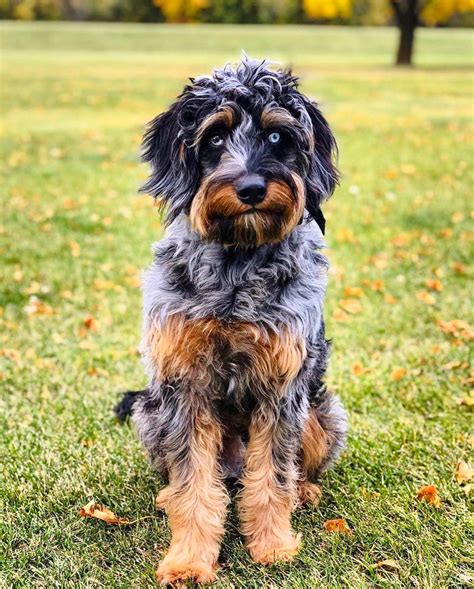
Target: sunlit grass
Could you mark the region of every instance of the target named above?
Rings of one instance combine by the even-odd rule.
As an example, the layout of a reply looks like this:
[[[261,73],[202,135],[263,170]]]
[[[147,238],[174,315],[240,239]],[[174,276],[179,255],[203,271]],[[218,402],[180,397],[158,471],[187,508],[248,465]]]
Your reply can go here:
[[[340,142],[341,186],[326,207],[328,252],[332,265],[328,294],[327,327],[334,346],[328,381],[348,405],[352,435],[342,460],[325,479],[322,507],[296,513],[294,524],[304,537],[304,548],[294,564],[264,569],[252,563],[243,548],[235,515],[231,515],[222,555],[221,587],[461,587],[469,585],[469,532],[466,494],[452,478],[457,459],[469,457],[472,414],[457,402],[468,394],[469,379],[467,331],[449,335],[439,321],[471,320],[472,215],[468,207],[472,184],[472,107],[471,36],[467,31],[420,30],[416,61],[424,67],[412,71],[391,69],[395,30],[278,27],[163,27],[132,25],[11,24],[1,24],[3,49],[1,154],[4,165],[1,231],[2,278],[0,352],[0,487],[2,578],[8,587],[153,587],[153,569],[170,540],[165,518],[154,510],[152,498],[161,484],[148,466],[131,428],[117,426],[111,411],[120,390],[146,384],[136,351],[141,323],[139,272],[151,259],[150,246],[163,230],[150,200],[135,193],[146,172],[139,164],[138,147],[143,125],[172,100],[187,78],[239,57],[241,50],[291,63],[303,79],[303,89],[321,102]],[[107,528],[100,522],[80,520],[77,510],[92,496],[139,523],[127,528]],[[416,503],[417,487],[435,483],[442,499],[441,509]],[[322,528],[323,521],[344,516],[354,533],[350,536],[329,535]],[[396,559],[399,570],[373,569],[382,559]]]

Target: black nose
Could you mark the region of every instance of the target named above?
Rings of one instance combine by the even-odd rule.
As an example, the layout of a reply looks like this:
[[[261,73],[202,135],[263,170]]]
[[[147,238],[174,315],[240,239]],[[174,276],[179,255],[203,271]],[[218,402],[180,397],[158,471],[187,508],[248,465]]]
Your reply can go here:
[[[236,187],[237,194],[242,203],[254,206],[264,200],[266,192],[266,182],[263,177],[256,175],[249,175],[242,178],[237,182]]]

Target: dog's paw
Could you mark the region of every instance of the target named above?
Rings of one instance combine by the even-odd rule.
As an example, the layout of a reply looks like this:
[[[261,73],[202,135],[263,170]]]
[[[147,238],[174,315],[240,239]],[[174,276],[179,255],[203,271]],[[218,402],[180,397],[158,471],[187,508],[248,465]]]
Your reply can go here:
[[[160,491],[156,497],[155,502],[156,507],[157,509],[165,511],[170,497],[170,491],[169,486],[166,486]]]
[[[321,499],[322,493],[320,486],[317,485],[308,481],[304,481],[299,483],[298,488],[298,505],[303,506],[310,505],[315,507],[319,505]]]
[[[272,543],[260,543],[250,547],[250,553],[254,561],[265,565],[269,565],[281,561],[290,561],[297,553],[299,549],[301,538],[301,534],[289,534],[285,540]]]
[[[205,584],[214,582],[216,577],[215,569],[207,563],[198,561],[194,562],[183,562],[166,557],[160,564],[157,570],[156,575],[159,584],[163,586],[174,585],[189,579],[198,584]]]

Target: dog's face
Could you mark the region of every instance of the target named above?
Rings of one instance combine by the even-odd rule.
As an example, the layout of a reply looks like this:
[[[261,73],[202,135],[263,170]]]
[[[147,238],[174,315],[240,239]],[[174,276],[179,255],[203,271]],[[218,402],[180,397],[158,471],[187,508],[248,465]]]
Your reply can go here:
[[[333,192],[337,179],[337,171],[333,162],[335,140],[325,120],[316,105],[296,90],[297,80],[288,72],[268,70],[266,63],[243,60],[235,70],[229,66],[214,72],[213,76],[194,79],[168,111],[158,116],[150,125],[144,139],[143,159],[151,163],[152,173],[142,190],[152,194],[168,206],[168,220],[172,220],[182,212],[188,215],[193,228],[204,239],[234,246],[251,247],[282,241],[303,218],[305,207],[323,229],[324,220],[320,210],[321,201]]]

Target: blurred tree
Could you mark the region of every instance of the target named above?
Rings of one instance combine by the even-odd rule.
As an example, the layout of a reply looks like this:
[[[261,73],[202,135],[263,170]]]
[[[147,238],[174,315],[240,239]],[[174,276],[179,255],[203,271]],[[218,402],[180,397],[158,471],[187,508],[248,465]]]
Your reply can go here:
[[[400,32],[396,61],[396,65],[411,65],[412,61],[416,28],[421,24],[432,26],[446,23],[451,18],[455,15],[474,11],[474,0],[389,0]],[[378,10],[378,0],[303,0],[303,9],[308,18],[312,20],[325,20],[348,19],[355,14],[355,20],[361,19],[361,5],[374,6]],[[386,11],[378,11],[386,17]],[[367,24],[383,24],[375,21]]]
[[[429,26],[437,25],[445,22],[455,14],[469,12],[474,10],[474,0],[390,0],[400,32],[396,61],[396,65],[411,65],[412,61],[416,27],[423,23]]]
[[[192,22],[197,21],[200,14],[209,4],[209,0],[153,0],[153,4],[157,7],[160,8],[167,22],[173,22],[177,23],[182,22]]]

